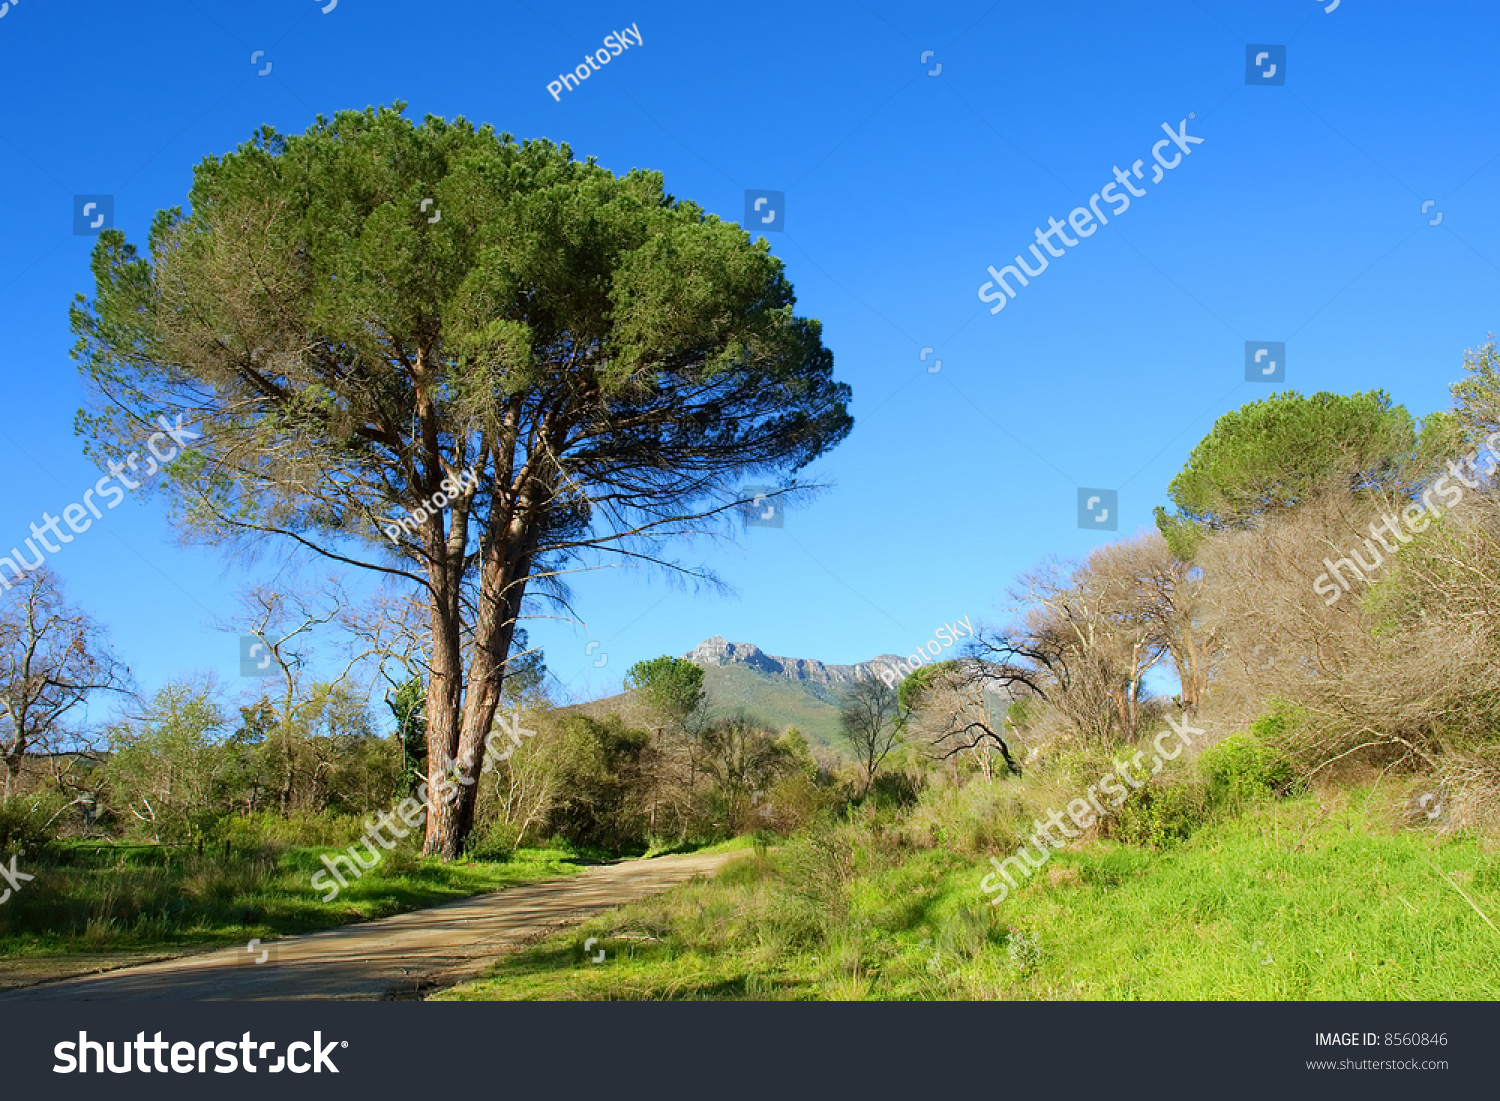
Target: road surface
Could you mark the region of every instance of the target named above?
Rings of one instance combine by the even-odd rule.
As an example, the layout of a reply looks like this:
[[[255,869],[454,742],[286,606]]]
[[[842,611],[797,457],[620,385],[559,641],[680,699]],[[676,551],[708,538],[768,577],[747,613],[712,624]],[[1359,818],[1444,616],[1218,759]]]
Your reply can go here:
[[[711,875],[741,852],[707,855],[686,854],[594,867],[570,878],[516,887],[436,907],[318,933],[265,942],[252,951],[246,947],[158,962],[0,992],[0,1001],[139,999],[180,1000],[378,1000],[415,997],[475,976],[508,950],[564,926],[699,875]]]

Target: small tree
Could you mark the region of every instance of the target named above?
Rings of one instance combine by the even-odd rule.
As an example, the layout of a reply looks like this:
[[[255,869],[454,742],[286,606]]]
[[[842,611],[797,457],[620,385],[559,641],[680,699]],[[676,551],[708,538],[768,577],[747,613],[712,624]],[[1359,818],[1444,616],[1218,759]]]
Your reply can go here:
[[[864,676],[845,691],[840,712],[840,731],[866,774],[862,796],[869,793],[881,764],[900,741],[899,713],[896,689],[877,676]]]
[[[179,843],[200,839],[229,807],[222,784],[233,763],[222,739],[226,719],[215,686],[210,683],[171,684],[161,689],[137,715],[114,725],[109,732],[112,754],[106,770],[114,797],[140,824],[140,828],[158,842]]]
[[[639,692],[649,706],[667,721],[686,727],[701,713],[706,701],[704,686],[704,669],[685,659],[663,656],[654,659],[638,662],[628,670],[624,680],[626,688]]]
[[[699,735],[706,708],[703,669],[689,661],[668,655],[637,663],[628,670],[623,684],[640,698],[653,721],[654,743],[644,762],[650,782],[649,829],[653,836],[670,828],[674,819],[680,839],[684,839],[697,812],[697,792],[701,772]]]
[[[702,769],[714,782],[713,798],[725,829],[731,836],[743,832],[755,823],[757,798],[779,778],[797,767],[789,748],[775,739],[749,718],[737,716],[716,720],[699,733]]]

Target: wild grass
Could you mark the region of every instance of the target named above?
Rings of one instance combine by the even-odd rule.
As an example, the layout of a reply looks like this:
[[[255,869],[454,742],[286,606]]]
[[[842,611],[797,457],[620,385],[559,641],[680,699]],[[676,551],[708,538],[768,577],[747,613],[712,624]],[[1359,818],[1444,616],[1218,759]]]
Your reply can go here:
[[[996,907],[978,889],[988,865],[963,847],[916,847],[898,831],[848,823],[730,863],[713,882],[694,882],[555,936],[499,964],[488,976],[445,993],[445,999],[1100,999],[1399,1000],[1500,998],[1500,857],[1481,839],[1401,826],[1387,793],[1376,787],[1241,802],[1232,815],[1216,815],[1186,838],[1148,847],[1096,838],[1064,850]],[[956,806],[955,837],[972,838],[968,813],[981,797]],[[582,950],[589,936],[607,953],[597,965]]]

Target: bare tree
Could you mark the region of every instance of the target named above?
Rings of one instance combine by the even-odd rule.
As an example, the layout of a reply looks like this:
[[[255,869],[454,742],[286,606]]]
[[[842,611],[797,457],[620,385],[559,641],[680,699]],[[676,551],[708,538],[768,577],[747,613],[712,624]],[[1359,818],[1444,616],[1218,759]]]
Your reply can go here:
[[[83,612],[65,601],[60,582],[51,570],[44,568],[26,574],[0,600],[0,756],[5,766],[4,797],[9,798],[27,755],[39,750],[53,752],[77,746],[81,732],[69,720],[98,692],[126,693],[130,671],[111,652],[104,629]]]
[[[902,722],[908,732],[941,760],[954,760],[964,752],[972,753],[987,778],[991,777],[990,752],[998,750],[1008,770],[1018,775],[1022,772],[1015,753],[1015,738],[1004,735],[1004,718],[996,723],[989,701],[1008,701],[1008,697],[996,697],[996,685],[1006,678],[1002,669],[969,658],[946,662],[915,671],[901,686],[898,696],[903,709]]]
[[[1155,531],[1103,547],[1090,556],[1089,567],[1098,577],[1120,583],[1116,612],[1146,627],[1151,643],[1167,653],[1178,676],[1184,710],[1196,712],[1207,689],[1213,664],[1221,642],[1218,629],[1207,621],[1207,610],[1203,598],[1204,578],[1202,569],[1173,555],[1161,533]]]
[[[881,764],[900,741],[899,710],[896,689],[877,676],[866,674],[845,690],[840,711],[840,731],[866,774],[863,794],[869,793]]]

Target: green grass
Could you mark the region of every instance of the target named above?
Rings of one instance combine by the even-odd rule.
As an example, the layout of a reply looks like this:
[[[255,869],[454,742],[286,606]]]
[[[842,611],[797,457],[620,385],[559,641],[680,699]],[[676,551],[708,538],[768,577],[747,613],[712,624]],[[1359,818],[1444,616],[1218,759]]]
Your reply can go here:
[[[483,978],[442,995],[453,1000],[678,998],[1423,1000],[1500,998],[1500,870],[1500,858],[1475,839],[1439,842],[1429,833],[1390,829],[1357,792],[1324,805],[1312,796],[1251,806],[1240,817],[1204,826],[1188,839],[1158,851],[1104,841],[1061,852],[999,906],[989,907],[978,886],[989,865],[939,849],[914,850],[850,829],[849,873],[839,885],[815,870],[828,853],[794,841],[769,856],[751,855],[726,867],[715,882],[691,884],[603,916],[508,959]],[[597,965],[584,958],[583,940],[593,936],[608,955]]]
[[[680,845],[653,845],[641,858],[651,858],[668,855],[686,854],[707,855],[739,851],[748,851],[754,847],[754,837],[748,834],[705,845],[701,845],[691,842]]]
[[[110,846],[67,844],[57,846],[32,866],[23,861],[19,869],[35,876],[0,907],[0,959],[109,952],[177,952],[307,932],[386,916],[514,885],[567,875],[581,870],[570,854],[553,850],[519,850],[508,862],[444,862],[421,858],[398,848],[327,903],[309,883],[328,847],[272,847],[254,855],[237,853],[232,860],[156,846]]]

